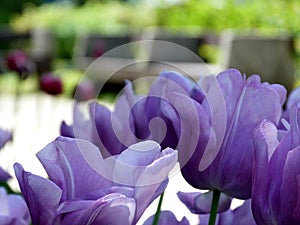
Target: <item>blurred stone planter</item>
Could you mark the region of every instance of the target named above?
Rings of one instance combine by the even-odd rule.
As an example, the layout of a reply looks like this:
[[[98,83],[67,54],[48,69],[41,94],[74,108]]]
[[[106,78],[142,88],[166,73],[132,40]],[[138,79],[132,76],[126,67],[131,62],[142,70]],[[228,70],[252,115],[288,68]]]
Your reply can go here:
[[[53,61],[56,51],[56,39],[54,34],[50,31],[46,29],[44,29],[38,28],[40,29],[35,29],[31,31],[31,55],[34,61],[35,61],[37,73],[40,75],[46,72],[50,72],[52,69],[52,65]]]
[[[226,31],[221,38],[221,50],[222,54],[221,63],[225,68],[238,68],[242,73],[246,73],[247,75],[258,74],[262,77],[262,80],[272,83],[279,83],[285,86],[290,91],[293,87],[295,72],[293,56],[292,40],[287,37],[265,37],[249,35],[245,36],[237,35]]]
[[[76,66],[80,69],[84,70],[87,76],[96,83],[105,83],[123,84],[125,79],[132,80],[148,77],[159,75],[162,71],[169,70],[173,70],[194,78],[196,80],[202,75],[216,74],[222,70],[215,65],[208,65],[198,56],[199,46],[205,42],[205,36],[197,35],[191,36],[186,34],[170,33],[165,31],[153,29],[148,29],[139,35],[125,36],[110,36],[92,35],[79,37],[75,46],[73,59]]]

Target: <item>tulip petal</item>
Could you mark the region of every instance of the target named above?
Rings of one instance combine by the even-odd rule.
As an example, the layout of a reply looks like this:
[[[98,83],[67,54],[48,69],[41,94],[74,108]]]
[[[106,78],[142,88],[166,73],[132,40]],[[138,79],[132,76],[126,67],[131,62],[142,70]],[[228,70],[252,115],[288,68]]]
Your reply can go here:
[[[170,211],[161,211],[159,219],[158,225],[188,225],[190,224],[188,220],[184,217],[183,217],[181,221],[178,221],[174,214]],[[151,225],[153,224],[154,216],[156,215],[153,215],[147,219],[144,223],[143,225]]]
[[[90,104],[91,121],[96,128],[96,132],[92,133],[97,136],[96,137],[99,148],[101,151],[103,156],[105,157],[118,154],[123,150],[127,147],[121,143],[117,135],[119,135],[122,130],[122,126],[121,122],[117,117],[113,116],[113,114],[109,109],[102,105],[96,103]]]
[[[68,137],[72,137],[74,138],[73,126],[71,126],[67,125],[65,121],[63,121],[60,126],[60,134],[63,136]]]
[[[213,162],[220,150],[225,135],[226,127],[226,109],[225,102],[223,94],[220,86],[215,76],[209,76],[202,80],[201,80],[200,84],[201,88],[205,91],[206,95],[206,101],[203,103],[204,107],[208,107],[207,113],[210,113],[211,127],[210,137],[204,152],[198,168],[199,171],[203,171]]]
[[[52,182],[46,179],[36,175],[24,171],[23,167],[19,164],[16,163],[14,166],[15,173],[19,183],[21,190],[26,202],[30,212],[33,225],[41,225],[39,224],[48,225],[52,225],[54,219],[56,215],[56,210],[60,201],[61,196],[62,192],[58,186]]]
[[[270,185],[269,177],[270,173],[269,162],[274,154],[274,152],[279,143],[277,139],[277,130],[276,126],[272,123],[268,121],[263,121],[254,131],[254,145],[255,153],[254,151],[253,172],[253,183],[252,198],[253,210],[254,216],[257,220],[262,221],[266,224],[270,222],[268,218],[270,218],[268,207],[268,197],[265,193],[269,193]],[[277,194],[279,193],[272,192],[272,194]]]
[[[37,153],[38,158],[44,167],[51,180],[55,182],[63,191],[62,200],[71,200],[83,196],[87,193],[92,192],[100,188],[106,188],[112,183],[103,177],[108,177],[106,170],[104,167],[103,159],[97,147],[86,141],[82,140],[64,137],[59,137],[54,141],[47,145],[44,149]],[[83,181],[85,185],[81,185]]]
[[[170,71],[165,71],[167,72],[162,72],[159,76],[151,86],[148,95],[150,96],[154,96],[161,97],[168,93],[175,92],[183,94],[189,96],[192,91],[197,84],[188,78],[176,72]]]
[[[300,146],[298,146],[292,150],[288,152],[283,173],[281,186],[280,193],[280,207],[281,211],[279,216],[283,217],[279,221],[285,221],[285,224],[296,224],[300,222],[300,196],[299,192],[300,188],[300,164],[299,166],[300,158]]]
[[[126,225],[131,225],[134,217],[135,209],[135,203],[134,199],[128,198],[122,195],[117,193],[113,193],[97,200],[92,202],[88,201],[87,203],[72,201],[68,206],[69,209],[78,209],[78,211],[70,212],[63,218],[62,225],[76,224],[77,225],[89,225],[106,224],[117,225],[122,224]],[[87,207],[84,209],[80,209],[80,205]]]
[[[0,182],[7,182],[7,179],[8,181],[11,177],[11,175],[5,171],[1,166],[0,169]]]

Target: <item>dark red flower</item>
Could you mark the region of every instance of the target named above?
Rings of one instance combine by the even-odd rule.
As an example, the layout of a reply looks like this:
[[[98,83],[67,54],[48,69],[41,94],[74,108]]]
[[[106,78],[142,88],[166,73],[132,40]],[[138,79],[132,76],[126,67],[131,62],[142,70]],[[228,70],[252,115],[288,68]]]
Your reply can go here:
[[[40,89],[45,92],[51,95],[57,95],[62,93],[63,91],[63,85],[62,81],[59,77],[54,75],[51,73],[45,73],[47,74],[43,74],[40,79]]]
[[[9,70],[13,71],[18,73],[21,78],[24,79],[28,77],[30,70],[31,65],[28,57],[23,51],[17,50],[9,53],[6,59],[6,63]]]

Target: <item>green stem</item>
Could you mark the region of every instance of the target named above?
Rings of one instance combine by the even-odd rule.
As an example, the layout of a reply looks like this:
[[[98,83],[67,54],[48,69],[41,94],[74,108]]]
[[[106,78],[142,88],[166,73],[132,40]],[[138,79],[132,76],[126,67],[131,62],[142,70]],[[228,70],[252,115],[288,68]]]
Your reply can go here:
[[[4,187],[6,190],[8,194],[16,194],[10,187],[6,182],[0,182],[0,187]]]
[[[215,225],[218,209],[219,201],[221,192],[217,190],[214,190],[213,192],[213,196],[211,208],[210,212],[209,225]]]
[[[161,211],[162,201],[163,203],[164,191],[160,196],[159,202],[157,208],[154,219],[152,225],[158,225],[160,215]]]

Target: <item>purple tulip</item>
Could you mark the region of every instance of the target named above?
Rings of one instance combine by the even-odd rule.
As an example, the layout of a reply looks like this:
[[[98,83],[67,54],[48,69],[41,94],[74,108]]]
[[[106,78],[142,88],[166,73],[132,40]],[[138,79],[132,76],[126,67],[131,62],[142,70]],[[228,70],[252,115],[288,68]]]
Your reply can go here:
[[[10,132],[0,129],[0,150],[8,141],[12,140],[12,134]],[[0,182],[5,182],[9,179],[11,178],[10,174],[9,174],[4,170],[0,166]]]
[[[278,131],[275,125],[269,121],[263,121],[257,128],[254,135],[255,150],[253,172],[254,176],[253,182],[252,201],[252,205],[255,221],[259,224],[268,225],[279,224],[283,225],[300,224],[300,183],[299,179],[300,175],[300,133],[299,129],[300,121],[299,115],[300,111],[300,107],[299,103],[293,105],[290,111],[290,127],[289,129],[281,140],[278,139]]]
[[[284,103],[286,91],[281,85],[271,85],[267,83],[261,83],[258,75],[252,75],[247,79],[236,70],[232,69],[221,73],[217,77],[211,76],[203,78],[199,83],[200,89],[198,96],[202,96],[201,91],[204,93],[205,97],[201,102],[195,98],[191,98],[185,95],[173,92],[166,95],[172,105],[180,116],[181,127],[180,136],[178,147],[179,158],[182,174],[189,184],[199,189],[217,190],[229,196],[242,199],[246,199],[251,197],[252,171],[253,151],[252,134],[255,128],[263,119],[267,119],[277,124],[280,118],[282,105]],[[174,127],[178,127],[177,121],[174,121]]]
[[[229,210],[225,212],[221,213],[220,212],[217,216],[216,225],[256,225],[256,223],[254,220],[251,209],[251,202],[250,200],[246,200],[242,205],[233,210]],[[200,225],[207,225],[209,221],[209,216],[208,214],[204,214],[199,216],[200,218]]]
[[[195,192],[188,193],[182,192],[178,192],[177,194],[178,198],[182,201],[191,212],[195,214],[209,214],[211,209],[212,199],[213,195],[212,190],[208,192],[203,193]],[[219,213],[226,211],[230,208],[232,198],[229,197],[223,194],[221,194],[219,203],[218,212]]]
[[[73,224],[99,224],[99,220],[104,224],[135,224],[149,204],[164,191],[167,184],[167,177],[169,172],[173,167],[177,160],[177,152],[169,148],[161,151],[160,146],[153,141],[147,141],[138,143],[131,146],[120,154],[113,156],[104,159],[101,154],[98,148],[87,141],[71,138],[59,137],[38,153],[37,156],[48,174],[50,180],[40,177],[24,171],[21,165],[15,164],[15,172],[22,192],[29,208],[32,218],[33,224],[60,224],[64,225]]]
[[[91,121],[87,121],[75,111],[73,128],[62,125],[62,135],[71,136],[73,131],[75,137],[86,139],[99,146],[105,156],[117,154],[123,151],[126,147],[140,139],[153,139],[165,147],[171,147],[179,150],[179,160],[181,164],[183,177],[193,186],[200,189],[218,190],[232,197],[246,199],[251,197],[251,188],[253,145],[251,138],[254,129],[263,119],[267,119],[277,124],[280,118],[283,104],[285,100],[286,90],[280,85],[271,85],[267,83],[261,83],[259,76],[253,75],[247,79],[234,69],[223,72],[216,77],[211,76],[202,79],[198,85],[182,75],[172,72],[166,72],[161,74],[151,87],[147,96],[135,96],[130,83],[125,86],[124,94],[118,98],[114,113],[103,106],[95,103],[91,105],[90,112]]]
[[[45,92],[51,95],[58,95],[62,93],[63,91],[63,85],[62,81],[59,77],[54,75],[51,73],[44,73],[40,78],[40,89]]]
[[[178,143],[178,135],[175,130],[180,130],[180,125],[179,116],[174,109],[163,96],[167,93],[175,91],[184,94],[188,96],[193,94],[197,85],[190,80],[175,72],[163,72],[151,87],[147,96],[135,95],[131,83],[127,81],[124,89],[124,93],[117,99],[113,113],[106,107],[97,103],[90,104],[89,112],[90,116],[89,120],[85,119],[83,115],[79,110],[78,104],[74,105],[73,126],[68,126],[64,121],[61,125],[61,135],[69,137],[81,138],[90,141],[99,147],[105,157],[112,155],[119,154],[129,146],[139,140],[143,140],[147,139],[154,140],[159,143],[163,148],[168,147],[175,148]],[[175,122],[178,127],[174,127]],[[198,99],[202,96],[196,96]]]
[[[3,225],[29,225],[30,223],[30,217],[28,209],[24,200],[21,196],[13,194],[7,194],[5,189],[1,187],[0,188],[0,224]]]
[[[181,221],[178,221],[175,216],[171,211],[161,211],[159,219],[158,225],[188,225],[190,224],[188,220],[187,220],[184,216]],[[153,224],[154,216],[155,215],[153,215],[146,220],[143,225],[151,225]]]

